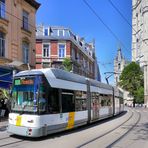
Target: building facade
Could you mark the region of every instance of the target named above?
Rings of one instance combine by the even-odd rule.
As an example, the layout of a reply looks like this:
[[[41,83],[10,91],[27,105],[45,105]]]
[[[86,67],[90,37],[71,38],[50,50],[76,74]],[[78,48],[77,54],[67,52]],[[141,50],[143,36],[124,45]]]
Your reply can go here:
[[[20,70],[24,70],[30,68],[35,68],[35,33],[36,29],[35,20],[35,16],[36,12],[40,5],[39,3],[38,3],[34,0],[0,0],[0,88],[10,89],[10,88],[12,84],[12,78],[14,73],[19,71]]]
[[[132,60],[139,63],[142,68],[143,68],[144,72],[144,101],[146,106],[148,107],[148,0],[132,0],[132,28],[133,26],[132,33]]]
[[[95,48],[95,44],[93,40],[91,43],[86,43],[84,39],[85,38],[80,38],[79,36],[74,34],[70,29],[63,27],[49,26],[45,26],[41,25],[37,27],[36,40],[36,68],[45,68],[49,67],[62,68],[62,62],[65,58],[69,58],[71,60],[72,68],[72,72],[91,78],[100,80],[100,76],[99,69],[96,70],[97,65],[96,67]]]
[[[29,65],[31,67],[35,67],[35,56],[34,54],[35,50],[35,33],[36,29],[35,20],[35,16],[36,12],[40,5],[39,3],[38,3],[34,0],[0,0],[0,65],[6,65],[10,63],[16,64],[24,64],[25,69],[25,65]]]
[[[133,97],[129,94],[130,93],[120,88],[119,85],[118,86],[120,76],[125,66],[126,66],[130,63],[129,62],[125,60],[124,56],[122,55],[121,48],[119,48],[117,52],[117,54],[114,60],[114,78],[115,86],[116,86],[123,92],[124,104],[126,104],[130,106],[133,104]]]

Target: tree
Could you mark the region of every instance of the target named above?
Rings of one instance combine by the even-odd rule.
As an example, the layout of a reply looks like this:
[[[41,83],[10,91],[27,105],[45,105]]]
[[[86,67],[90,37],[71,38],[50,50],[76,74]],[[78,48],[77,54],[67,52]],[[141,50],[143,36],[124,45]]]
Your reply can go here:
[[[69,71],[73,70],[72,69],[72,63],[70,59],[71,58],[64,58],[63,62],[62,63],[63,67],[64,65],[64,70]]]
[[[143,102],[144,98],[144,94],[143,90],[144,86],[144,82],[143,73],[139,65],[134,62],[131,62],[130,64],[126,66],[122,72],[120,77],[119,86],[127,91],[134,97],[133,101],[133,105],[135,108],[135,103],[138,103]]]

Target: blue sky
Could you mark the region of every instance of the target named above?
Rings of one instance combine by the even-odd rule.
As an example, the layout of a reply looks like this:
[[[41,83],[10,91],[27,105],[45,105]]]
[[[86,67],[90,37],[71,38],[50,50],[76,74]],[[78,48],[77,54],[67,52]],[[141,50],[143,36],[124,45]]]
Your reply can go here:
[[[99,20],[90,10],[85,3],[81,0],[37,0],[41,5],[37,12],[36,19],[36,24],[41,24],[54,26],[62,26],[70,28],[74,33],[79,35],[80,37],[84,37],[87,42],[92,41],[92,39],[95,39],[96,51],[96,55],[98,59],[102,81],[105,82],[104,77],[105,77],[104,72],[113,72],[113,60],[116,56],[118,47],[120,46],[123,54],[127,60],[131,60],[131,34],[132,29],[127,23],[120,15],[112,6],[109,2],[109,0],[86,0],[96,12],[98,15],[104,22],[108,26],[109,26],[112,31],[118,38],[122,43],[119,42],[106,28]],[[131,11],[132,5],[132,0],[112,0],[112,2],[122,13],[131,24],[132,10]],[[109,78],[110,83],[113,83],[113,77]]]

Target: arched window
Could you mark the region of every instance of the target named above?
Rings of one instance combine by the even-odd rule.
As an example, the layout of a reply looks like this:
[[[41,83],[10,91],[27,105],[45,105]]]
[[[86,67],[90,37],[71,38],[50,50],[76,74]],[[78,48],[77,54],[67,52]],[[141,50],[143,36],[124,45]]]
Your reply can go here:
[[[23,53],[22,51],[23,55],[23,61],[25,64],[29,63],[29,43],[25,42],[23,42],[22,45]]]
[[[2,32],[0,32],[0,57],[4,57],[5,55],[5,34]]]

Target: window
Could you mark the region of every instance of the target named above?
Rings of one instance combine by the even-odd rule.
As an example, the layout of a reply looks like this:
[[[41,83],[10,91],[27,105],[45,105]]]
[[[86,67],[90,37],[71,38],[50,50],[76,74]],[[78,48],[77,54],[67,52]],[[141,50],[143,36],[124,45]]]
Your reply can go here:
[[[39,88],[39,101],[40,99],[40,98],[44,98],[46,101],[45,110],[42,109],[42,105],[39,104],[39,108],[40,114],[44,112],[42,111],[46,111],[44,110],[48,111],[43,113],[55,114],[60,112],[59,97],[59,89],[53,88],[50,87],[48,82],[46,78],[44,77],[46,76],[41,76],[39,82],[40,83]]]
[[[44,35],[46,36],[50,35],[49,34],[48,28],[45,28],[44,31]]]
[[[58,30],[58,36],[64,36],[64,30]]]
[[[58,30],[56,29],[52,29],[52,36],[57,36],[58,34]]]
[[[86,92],[80,91],[75,91],[75,110],[78,111],[82,111],[87,109],[87,105],[86,98],[87,94],[86,96]]]
[[[48,94],[48,110],[50,114],[60,113],[58,112],[60,112],[59,97],[59,90],[54,88],[50,88],[50,89],[49,91],[46,87],[46,94]]]
[[[65,48],[65,44],[59,44],[59,58],[64,58],[65,56],[66,49]]]
[[[43,53],[43,57],[49,57],[50,55],[50,45],[48,44],[43,44],[43,48],[42,53]]]
[[[110,95],[102,95],[100,96],[101,104],[102,108],[104,106],[112,106],[112,96]]]
[[[5,55],[5,34],[2,32],[0,32],[0,57],[4,57]]]
[[[75,54],[75,50],[76,49],[72,48],[72,55],[71,55],[73,60],[75,60],[76,57],[75,56],[76,52]]]
[[[23,17],[22,15],[23,19],[23,28],[27,30],[29,30],[29,13],[23,10]]]
[[[5,18],[5,0],[0,0],[0,18]]]
[[[23,51],[23,61],[25,64],[29,63],[29,44],[25,42],[24,41],[22,45]]]
[[[118,70],[122,69],[121,68],[121,64],[119,62],[118,64]]]
[[[139,42],[139,39],[137,37],[136,42]]]
[[[67,90],[63,90],[62,93],[62,110],[63,114],[65,112],[70,112],[75,111],[75,106],[74,95],[73,91]]]
[[[70,35],[68,30],[64,30],[64,35],[65,37],[69,37]]]

